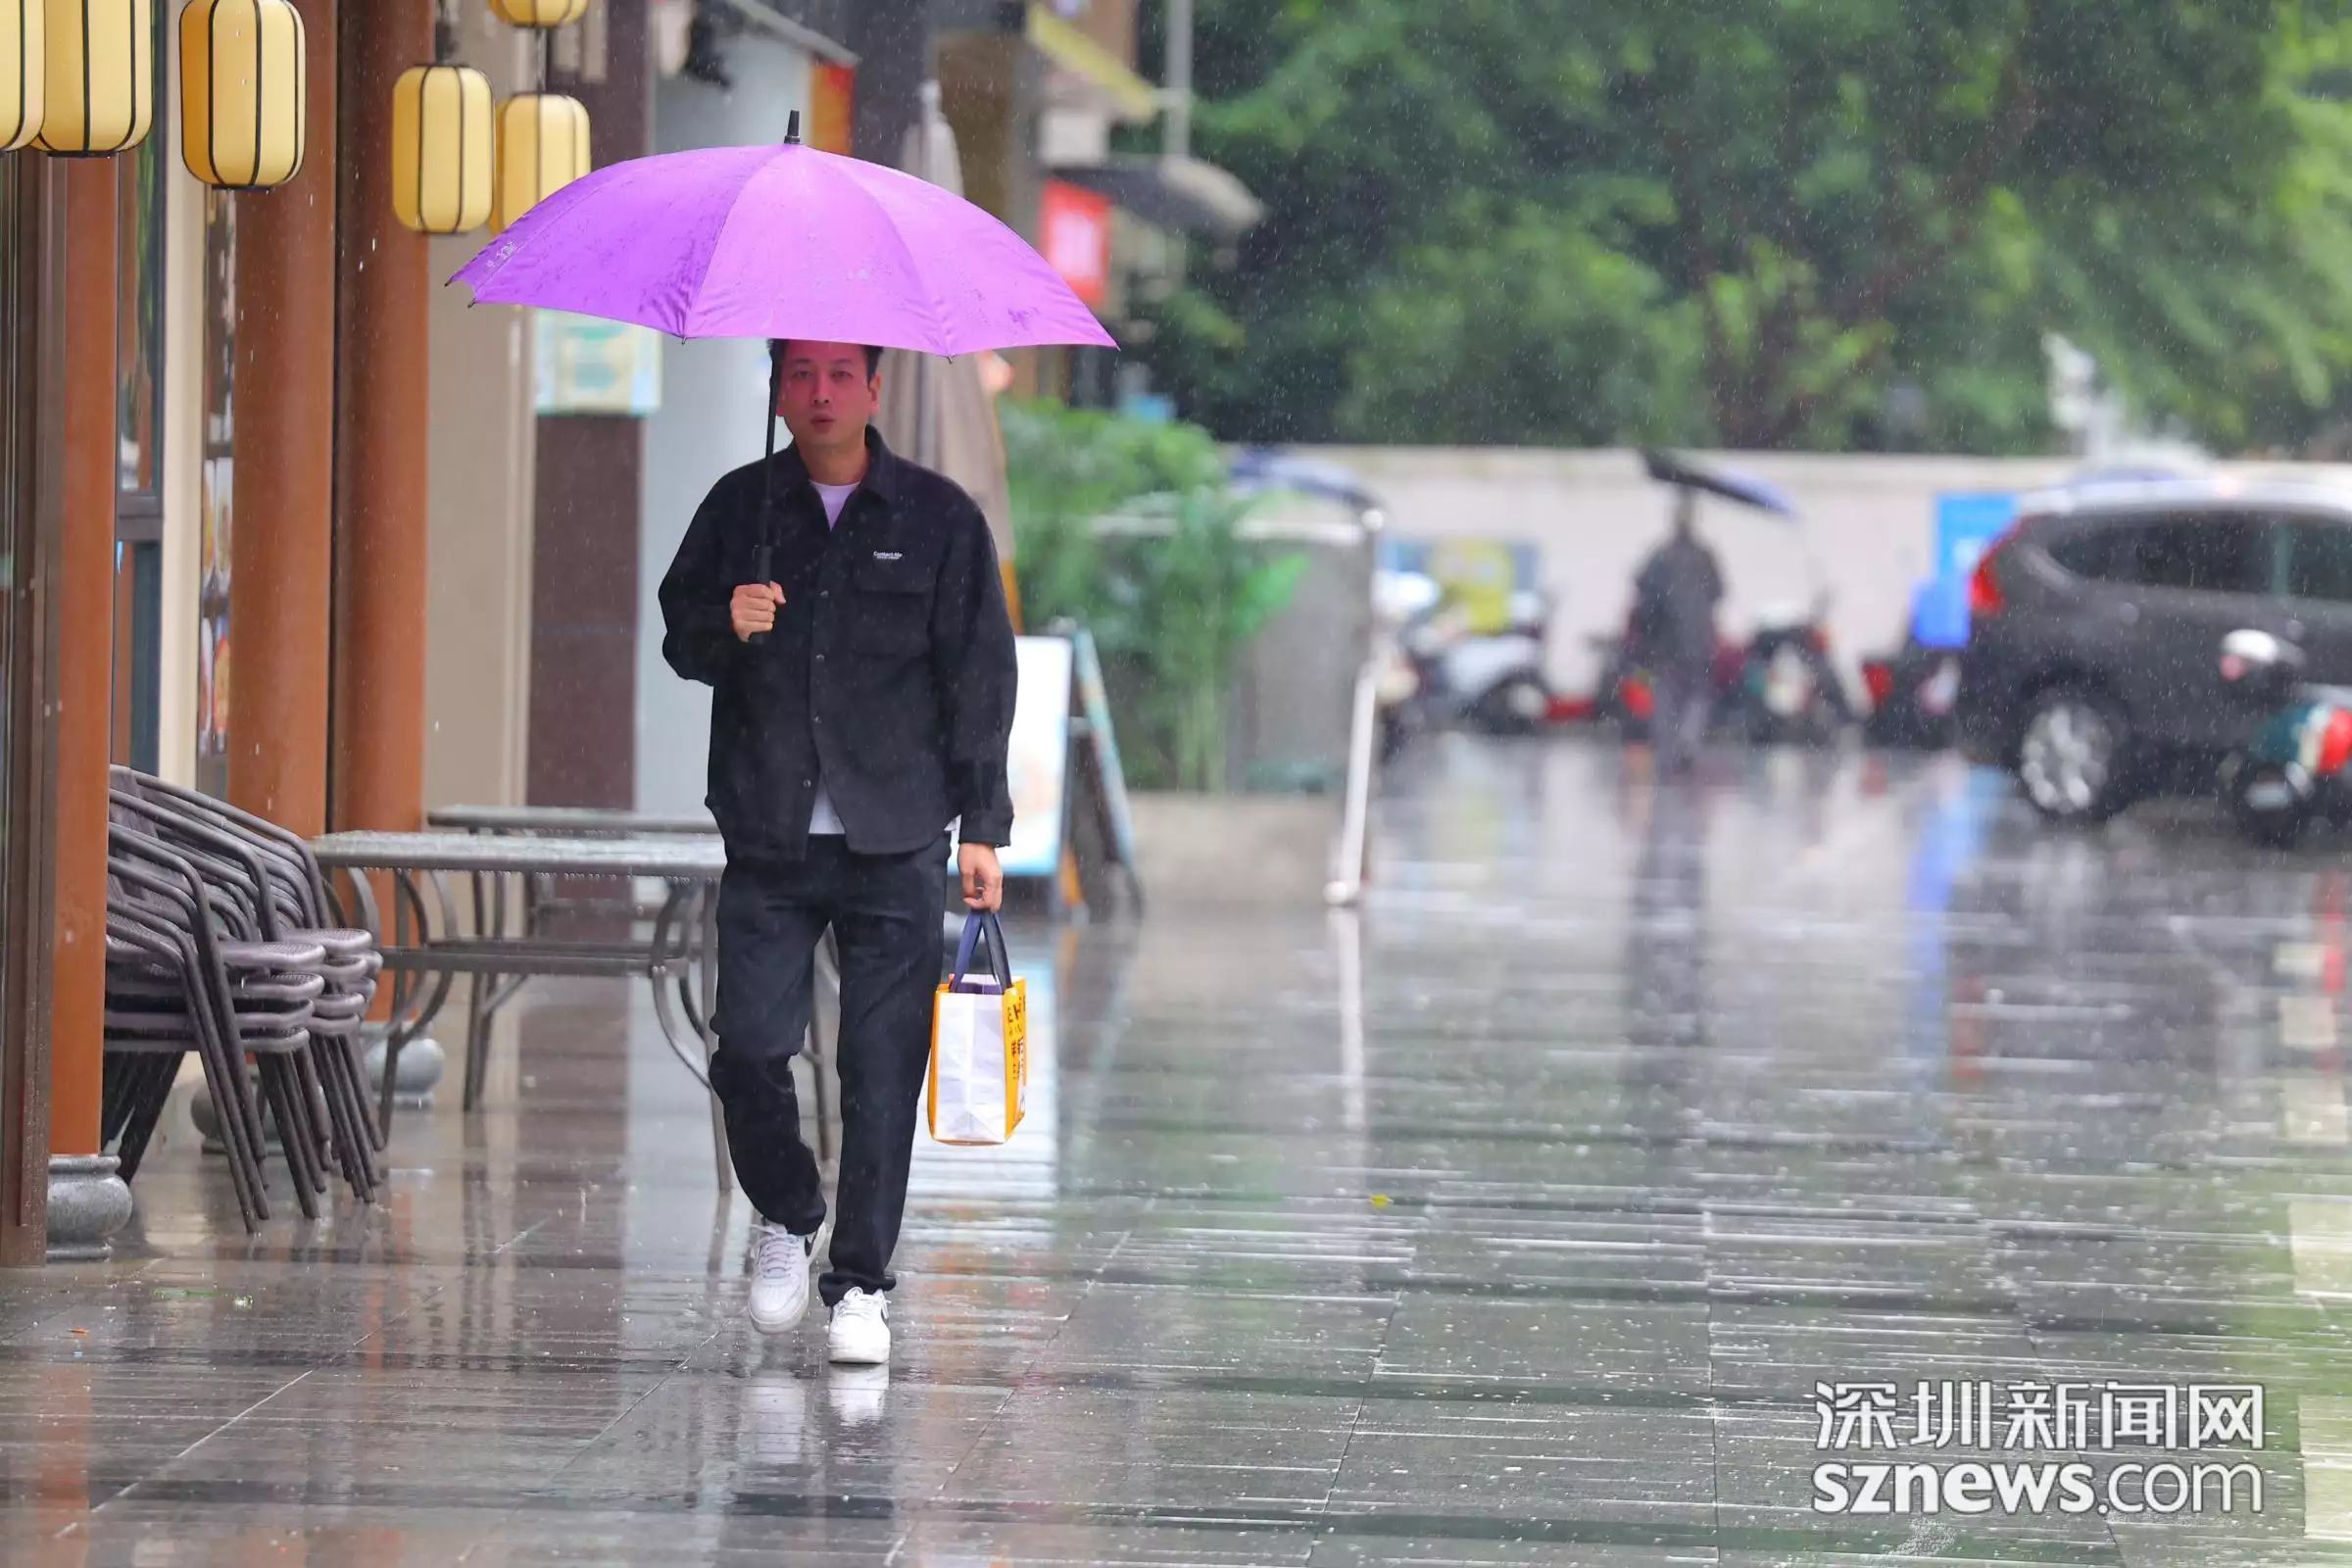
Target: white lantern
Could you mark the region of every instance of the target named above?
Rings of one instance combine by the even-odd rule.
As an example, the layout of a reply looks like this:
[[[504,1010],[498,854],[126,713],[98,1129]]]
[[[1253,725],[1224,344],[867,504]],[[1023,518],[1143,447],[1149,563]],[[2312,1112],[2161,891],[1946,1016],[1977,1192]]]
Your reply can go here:
[[[32,141],[41,127],[45,95],[45,0],[0,0],[0,152],[15,150]]]
[[[208,185],[233,189],[265,189],[290,180],[302,166],[307,119],[307,66],[303,21],[288,0],[192,0],[180,17],[180,70],[183,160],[191,174]]]
[[[590,0],[490,0],[492,12],[512,26],[535,29],[554,29],[572,24],[585,15]]]
[[[473,68],[448,64],[412,67],[395,83],[393,127],[393,180],[396,217],[409,228],[426,233],[453,234],[478,228],[491,215],[494,186],[493,98],[488,77]]]
[[[155,29],[153,0],[48,0],[45,21],[45,102],[36,145],[55,154],[109,155],[135,147],[152,131]]]
[[[589,121],[585,107],[573,98],[558,94],[534,93],[514,95],[500,106],[496,193],[491,220],[493,231],[502,231],[536,204],[590,172]]]

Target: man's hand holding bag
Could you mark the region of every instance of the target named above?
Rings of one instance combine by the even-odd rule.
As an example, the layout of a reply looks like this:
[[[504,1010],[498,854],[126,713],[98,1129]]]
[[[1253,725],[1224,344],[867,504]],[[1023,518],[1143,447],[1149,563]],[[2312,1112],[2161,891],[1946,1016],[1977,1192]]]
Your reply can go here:
[[[946,1144],[987,1146],[1006,1143],[1024,1113],[1027,1079],[1027,983],[1012,978],[1002,927],[994,911],[967,913],[953,972],[936,994],[930,1075],[926,1101],[929,1129],[934,1139]],[[989,971],[974,974],[973,965],[983,944],[988,952]]]

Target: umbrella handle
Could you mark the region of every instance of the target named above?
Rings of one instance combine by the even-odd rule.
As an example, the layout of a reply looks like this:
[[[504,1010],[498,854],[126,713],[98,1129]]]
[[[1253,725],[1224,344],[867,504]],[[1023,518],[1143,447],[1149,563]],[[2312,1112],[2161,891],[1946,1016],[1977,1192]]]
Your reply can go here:
[[[763,542],[756,548],[754,556],[754,577],[756,582],[762,585],[772,580],[772,547]],[[752,634],[747,640],[750,646],[760,647],[767,643],[770,633],[762,631]]]
[[[754,552],[754,577],[758,584],[764,585],[773,580],[772,546],[770,540],[773,498],[773,460],[775,449],[775,410],[780,399],[782,356],[775,342],[769,344],[770,371],[769,394],[763,420],[765,449],[762,462],[761,496],[758,524],[760,540]],[[761,647],[767,643],[770,633],[759,632],[747,639],[749,646]],[[798,112],[793,115],[793,127],[797,140]]]

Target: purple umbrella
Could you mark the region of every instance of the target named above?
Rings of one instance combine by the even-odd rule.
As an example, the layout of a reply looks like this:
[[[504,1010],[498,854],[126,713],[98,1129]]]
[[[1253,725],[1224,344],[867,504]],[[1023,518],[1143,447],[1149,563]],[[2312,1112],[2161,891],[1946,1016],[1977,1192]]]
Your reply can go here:
[[[456,274],[480,303],[524,304],[644,325],[681,337],[788,337],[878,345],[951,356],[987,349],[1054,344],[1117,345],[1053,268],[1011,229],[968,201],[899,171],[799,145],[797,113],[784,145],[710,148],[629,160],[597,171],[541,201]]]
[[[625,161],[595,172],[535,205],[453,277],[472,287],[475,302],[524,305],[634,323],[683,337],[795,338],[893,347],[946,356],[1002,348],[1057,344],[1117,345],[1053,268],[1006,225],[960,197],[899,171],[803,146],[797,110],[782,145],[709,148]],[[765,442],[772,458],[782,360],[772,353]],[[766,581],[772,546],[762,543],[754,557],[758,580]],[[762,518],[772,509],[772,494],[762,494]]]

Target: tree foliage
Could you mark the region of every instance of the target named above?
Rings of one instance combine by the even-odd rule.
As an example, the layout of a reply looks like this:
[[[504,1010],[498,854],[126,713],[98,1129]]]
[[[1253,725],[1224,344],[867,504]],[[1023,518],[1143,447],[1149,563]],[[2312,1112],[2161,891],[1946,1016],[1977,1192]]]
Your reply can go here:
[[[1745,447],[2030,449],[2046,443],[2042,335],[2055,330],[2092,350],[2139,405],[2224,444],[2300,440],[2332,417],[2352,362],[2352,111],[2328,93],[2347,66],[2347,0],[1200,0],[1200,154],[1234,170],[1270,207],[1230,268],[1202,268],[1161,311],[1148,356],[1197,418],[1235,439],[1569,442],[1711,441]]]

